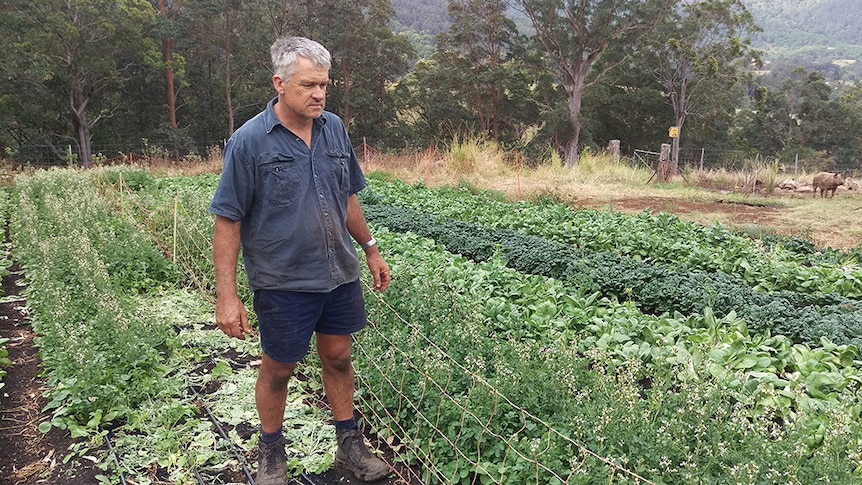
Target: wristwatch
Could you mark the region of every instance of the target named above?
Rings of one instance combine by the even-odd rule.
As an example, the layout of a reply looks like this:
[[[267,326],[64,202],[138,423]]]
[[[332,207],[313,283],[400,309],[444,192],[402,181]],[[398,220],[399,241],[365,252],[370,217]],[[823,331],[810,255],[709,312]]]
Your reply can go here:
[[[361,245],[361,250],[366,251],[375,245],[376,245],[376,240],[372,237],[369,241]]]

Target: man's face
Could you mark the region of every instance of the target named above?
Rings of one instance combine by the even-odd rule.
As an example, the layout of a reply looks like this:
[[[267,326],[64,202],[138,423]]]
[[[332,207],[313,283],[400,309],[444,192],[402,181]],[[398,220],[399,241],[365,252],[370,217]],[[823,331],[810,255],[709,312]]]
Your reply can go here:
[[[285,106],[287,116],[296,121],[302,122],[315,119],[321,115],[325,106],[326,90],[329,83],[328,68],[315,66],[309,59],[299,56],[293,75],[286,82],[276,75],[272,80],[280,98],[279,102]]]

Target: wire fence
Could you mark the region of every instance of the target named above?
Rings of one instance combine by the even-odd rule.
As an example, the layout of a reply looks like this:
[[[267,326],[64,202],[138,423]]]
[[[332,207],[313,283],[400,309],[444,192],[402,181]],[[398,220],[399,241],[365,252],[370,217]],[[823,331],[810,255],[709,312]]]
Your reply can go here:
[[[723,150],[689,147],[680,149],[678,160],[678,169],[684,173],[708,170],[725,170],[731,172],[754,170],[767,166],[773,166],[777,173],[785,174],[789,177],[795,177],[804,172],[816,172],[821,170],[842,172],[849,176],[854,177],[862,171],[860,164],[851,162],[835,163],[814,162],[801,160],[799,155],[795,154],[788,157],[762,157],[749,151],[735,150]],[[639,149],[635,149],[630,156],[624,157],[634,166],[640,166],[652,170],[656,170],[659,164],[660,152]]]
[[[442,452],[424,447],[409,447],[400,452],[404,459],[417,458],[422,465],[422,479],[435,483],[451,483],[452,476],[473,477],[468,483],[513,484],[505,470],[534,469],[534,479],[527,483],[543,484],[548,483],[570,484],[583,482],[585,477],[596,479],[597,467],[603,472],[602,483],[654,483],[596,453],[509,399],[480,376],[465,367],[446,351],[421,333],[416,325],[405,319],[378,294],[368,291],[375,299],[377,319],[366,329],[374,334],[368,341],[378,343],[371,346],[357,345],[357,352],[364,355],[367,367],[357,372],[361,386],[367,390],[362,407],[370,411],[373,422],[404,442],[410,443],[408,426],[394,418],[408,410],[416,425],[430,430],[429,442],[439,440],[446,443],[449,449]],[[386,330],[391,324],[408,328],[415,337],[405,349],[402,342],[390,339]],[[500,430],[488,425],[499,416],[505,416],[515,431]],[[568,462],[562,464],[550,449],[561,447],[571,450]],[[544,437],[541,441],[533,440],[527,447],[523,446],[522,439],[527,429]],[[469,382],[468,391],[451,392],[452,382]],[[502,460],[490,461],[482,456],[482,450],[495,450],[495,456],[503,456]],[[422,387],[405,389],[404,382],[420,382]],[[449,459],[441,462],[434,452],[446,455]],[[371,381],[367,376],[382,377]]]
[[[405,318],[366,284],[369,312],[369,325],[355,344],[360,409],[367,424],[391,450],[394,462],[409,464],[408,472],[399,472],[398,483],[454,483],[451,477],[462,477],[457,483],[512,484],[511,471],[518,470],[522,477],[526,471],[532,478],[525,483],[544,484],[548,483],[569,484],[599,481],[603,483],[653,483],[636,473],[596,453],[510,399],[422,333],[420,325]],[[113,185],[137,225],[150,234],[159,246],[185,273],[191,283],[214,304],[214,271],[211,261],[212,219],[205,209],[209,197],[198,191],[185,191],[172,197],[169,202],[154,200],[139,200],[121,178]],[[509,425],[507,430],[496,429],[491,423],[504,416]],[[408,340],[391,338],[393,326],[410,336]],[[416,428],[424,429],[423,443],[417,442],[410,434]],[[560,463],[559,449],[569,450],[568,460]],[[315,358],[306,361],[310,371],[317,371]],[[445,448],[424,445],[431,441],[445,444]],[[483,455],[483,450],[495,450],[493,459]],[[240,294],[248,302],[247,288],[240,288]],[[237,281],[243,286],[245,279],[241,274]],[[455,382],[469,384],[456,389]],[[411,416],[409,423],[402,420],[405,415]],[[539,435],[542,439],[525,439]]]
[[[202,142],[179,151],[152,144],[143,139],[140,143],[120,144],[96,144],[92,146],[93,165],[111,165],[127,163],[134,163],[150,159],[168,160],[177,163],[189,163],[198,162],[206,158],[215,150],[220,154],[227,140],[217,140]],[[57,166],[71,166],[81,164],[75,147],[69,144],[63,146],[41,145],[30,144],[19,147],[13,151],[9,151],[5,154],[0,154],[0,158],[16,166],[52,167]]]
[[[862,171],[862,165],[858,162],[827,163],[801,160],[798,154],[782,157],[764,157],[750,151],[692,147],[681,147],[678,158],[679,169],[684,172],[711,170],[743,171],[757,164],[775,164],[778,172],[794,177],[802,171],[815,172],[820,170],[839,171],[856,178]],[[198,143],[179,152],[144,141],[137,144],[101,144],[93,146],[93,164],[98,165],[108,165],[128,163],[144,163],[155,160],[161,163],[168,162],[176,164],[195,163],[220,157],[226,140],[222,139]],[[16,166],[44,167],[77,165],[78,161],[72,145],[61,147],[42,145],[27,145],[18,148],[13,154],[0,155],[0,160],[5,160]],[[659,152],[649,149],[634,149],[630,154],[623,154],[623,159],[636,166],[642,166],[654,170],[658,166]],[[364,139],[354,148],[361,161],[386,154],[382,151],[372,148]],[[406,158],[420,156],[435,149],[431,147],[425,150],[417,150],[410,153],[397,153]],[[508,159],[515,160],[516,154],[507,154]]]

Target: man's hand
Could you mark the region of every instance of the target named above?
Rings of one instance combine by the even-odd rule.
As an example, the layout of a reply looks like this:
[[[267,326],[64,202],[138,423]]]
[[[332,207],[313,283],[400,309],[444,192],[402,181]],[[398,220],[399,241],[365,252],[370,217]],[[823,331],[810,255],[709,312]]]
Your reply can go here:
[[[216,305],[216,324],[227,336],[243,340],[246,335],[253,335],[254,333],[248,325],[247,312],[241,300],[236,296],[224,298],[218,298]]]
[[[377,250],[373,247],[373,251],[368,251],[366,254],[366,260],[371,274],[373,278],[373,284],[374,290],[381,292],[385,291],[391,281],[390,269]]]

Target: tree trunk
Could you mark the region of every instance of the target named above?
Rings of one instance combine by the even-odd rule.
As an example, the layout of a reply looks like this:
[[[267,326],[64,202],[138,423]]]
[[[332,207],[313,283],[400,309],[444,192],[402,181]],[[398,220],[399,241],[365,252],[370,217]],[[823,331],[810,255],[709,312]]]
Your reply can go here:
[[[573,85],[566,88],[567,93],[569,98],[568,107],[572,132],[565,145],[564,166],[569,168],[573,167],[577,164],[579,156],[578,146],[581,127],[581,123],[580,116],[584,83],[584,76],[573,80]]]
[[[235,128],[234,111],[233,111],[231,91],[232,86],[231,65],[231,59],[232,39],[231,37],[232,25],[230,13],[230,6],[226,4],[225,13],[225,27],[224,25],[225,38],[225,103],[228,119],[228,136],[233,135]]]
[[[495,145],[499,145],[499,111],[501,95],[498,85],[499,82],[496,74],[499,66],[499,56],[497,48],[493,35],[489,34],[485,42],[488,47],[490,66],[490,72],[493,73],[494,82],[490,85],[492,134]],[[495,32],[500,25],[495,25]]]
[[[662,144],[661,146],[660,157],[656,171],[656,180],[659,182],[666,182],[670,180],[674,174],[673,171],[670,160],[670,156],[671,146],[668,144]]]
[[[175,99],[174,74],[171,67],[172,55],[172,42],[170,38],[166,37],[162,37],[162,54],[165,65],[167,106],[168,105],[170,125],[172,129],[176,129],[178,125],[177,126]],[[167,18],[165,0],[159,0],[159,11],[161,16]]]
[[[72,71],[74,84],[69,93],[69,99],[73,125],[76,133],[78,148],[78,162],[86,168],[90,168],[92,164],[92,147],[90,125],[89,121],[87,117],[86,109],[88,102],[88,98],[84,92],[80,77],[74,70]]]
[[[351,127],[349,108],[349,99],[352,87],[352,82],[351,73],[348,64],[348,59],[344,58],[341,63],[343,89],[341,107],[341,112],[340,114],[349,131]],[[349,49],[345,49],[345,51],[349,51]]]
[[[688,108],[688,81],[683,80],[679,85],[679,96],[673,95],[671,97],[672,105],[674,110],[676,127],[677,127],[677,135],[672,142],[672,151],[670,165],[671,175],[676,175],[679,171],[679,167],[678,163],[679,159],[680,142],[682,130]]]

